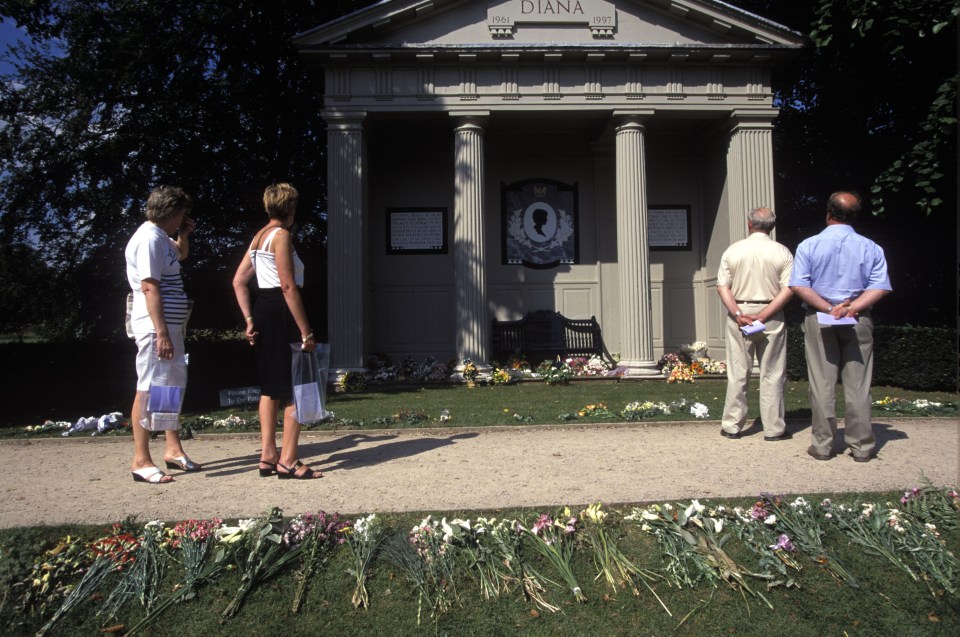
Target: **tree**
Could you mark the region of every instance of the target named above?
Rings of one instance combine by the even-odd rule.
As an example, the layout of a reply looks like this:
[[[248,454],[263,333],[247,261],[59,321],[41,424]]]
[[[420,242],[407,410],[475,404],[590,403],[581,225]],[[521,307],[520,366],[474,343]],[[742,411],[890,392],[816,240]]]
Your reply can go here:
[[[839,20],[849,21],[851,30],[864,39],[878,37],[891,58],[899,63],[911,63],[910,53],[930,39],[938,37],[956,42],[955,26],[960,7],[954,0],[886,0],[882,5],[875,0],[820,0],[811,36],[817,47],[829,47]],[[926,116],[918,128],[914,143],[877,177],[872,186],[874,215],[884,212],[884,193],[910,188],[919,191],[920,199],[915,203],[928,215],[944,202],[938,195],[938,184],[944,177],[941,156],[946,152],[955,154],[955,141],[957,90],[958,78],[955,65],[950,74],[942,78]],[[909,175],[913,177],[913,183],[906,182]]]
[[[197,226],[188,272],[231,271],[252,229],[263,221],[261,198],[264,185],[277,181],[293,181],[301,192],[301,238],[312,248],[322,249],[324,230],[324,126],[319,114],[322,91],[314,73],[308,73],[289,40],[297,33],[371,2],[282,0],[230,3],[194,0],[77,0],[13,1],[0,1],[0,15],[15,20],[31,37],[9,53],[18,71],[0,82],[0,199],[0,242],[37,247],[44,261],[72,282],[71,303],[60,309],[69,332],[100,335],[120,331],[125,283],[122,252],[127,239],[142,219],[142,206],[151,187],[165,182],[181,185],[195,197]]]
[[[948,6],[949,20],[934,19],[951,2],[919,0],[822,0],[816,3],[800,3],[793,0],[737,0],[737,5],[811,36],[811,44],[774,74],[774,98],[781,111],[774,128],[774,159],[778,239],[791,248],[822,229],[827,195],[842,188],[860,190],[866,201],[857,229],[885,247],[897,302],[884,303],[880,321],[919,324],[952,324],[955,319],[955,291],[956,181],[939,175],[956,175],[957,162],[953,122],[940,118],[935,135],[928,129],[932,109],[955,109],[955,99],[941,88],[956,76],[956,20]],[[860,8],[872,12],[873,22],[861,35],[861,23],[855,23]],[[928,164],[914,163],[916,149],[930,157]],[[826,18],[831,26],[823,32]],[[901,25],[898,33],[890,25]]]

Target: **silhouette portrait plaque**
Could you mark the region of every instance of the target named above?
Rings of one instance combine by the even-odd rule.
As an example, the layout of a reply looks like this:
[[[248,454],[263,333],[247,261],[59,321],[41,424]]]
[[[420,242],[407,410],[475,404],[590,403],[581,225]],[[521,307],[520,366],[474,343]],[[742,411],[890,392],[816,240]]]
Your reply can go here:
[[[563,264],[574,264],[579,262],[578,236],[578,201],[577,184],[570,185],[551,179],[530,179],[508,184],[501,183],[502,231],[502,249],[503,263],[509,265],[522,265],[532,268],[551,268]]]

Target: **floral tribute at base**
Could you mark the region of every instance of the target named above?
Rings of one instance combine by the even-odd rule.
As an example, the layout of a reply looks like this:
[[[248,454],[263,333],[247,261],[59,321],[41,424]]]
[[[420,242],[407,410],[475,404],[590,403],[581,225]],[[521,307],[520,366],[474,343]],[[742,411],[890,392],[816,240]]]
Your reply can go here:
[[[903,575],[902,585],[924,586],[937,599],[960,604],[960,563],[942,536],[960,529],[960,496],[954,488],[938,488],[928,483],[904,492],[898,503],[810,501],[764,493],[749,507],[714,506],[702,501],[656,503],[619,512],[595,503],[579,511],[566,507],[525,519],[427,517],[411,529],[396,529],[375,513],[350,521],[322,511],[285,519],[280,508],[230,525],[218,519],[182,521],[171,526],[159,521],[118,523],[90,542],[68,535],[38,557],[31,573],[11,588],[17,610],[42,625],[37,635],[56,634],[79,606],[95,604],[95,619],[112,632],[122,611],[139,619],[124,634],[144,633],[174,604],[191,602],[209,584],[228,573],[238,583],[219,616],[227,624],[264,585],[282,576],[294,584],[290,612],[301,610],[312,579],[323,573],[340,550],[347,550],[351,580],[342,591],[359,613],[378,603],[368,584],[371,576],[384,568],[399,576],[391,588],[410,587],[418,623],[429,617],[436,620],[471,595],[487,601],[506,595],[522,596],[533,612],[558,612],[564,604],[593,603],[596,594],[607,600],[621,593],[650,596],[665,613],[675,616],[668,589],[723,585],[738,590],[745,599],[773,609],[768,593],[772,588],[798,588],[812,573],[823,572],[845,586],[860,588],[859,577],[840,561],[826,538],[840,538],[862,548],[866,558],[887,562]],[[648,535],[659,550],[638,550]]]

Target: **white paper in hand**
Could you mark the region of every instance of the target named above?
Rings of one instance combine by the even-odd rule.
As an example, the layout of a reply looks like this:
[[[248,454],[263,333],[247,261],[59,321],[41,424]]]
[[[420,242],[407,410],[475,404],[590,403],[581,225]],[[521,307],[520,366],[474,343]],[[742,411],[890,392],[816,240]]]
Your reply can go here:
[[[765,325],[761,322],[759,320],[755,320],[750,324],[746,326],[741,326],[740,330],[746,335],[750,335],[761,332],[765,331]]]

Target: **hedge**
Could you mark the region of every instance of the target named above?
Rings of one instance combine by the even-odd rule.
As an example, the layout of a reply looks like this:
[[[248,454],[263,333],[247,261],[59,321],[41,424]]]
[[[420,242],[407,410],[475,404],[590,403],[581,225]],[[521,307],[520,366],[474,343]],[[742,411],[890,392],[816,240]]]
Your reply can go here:
[[[958,363],[957,330],[949,328],[877,325],[874,330],[874,357],[873,384],[916,390],[958,391]],[[792,379],[807,379],[807,372],[801,324],[788,325],[788,376]]]

